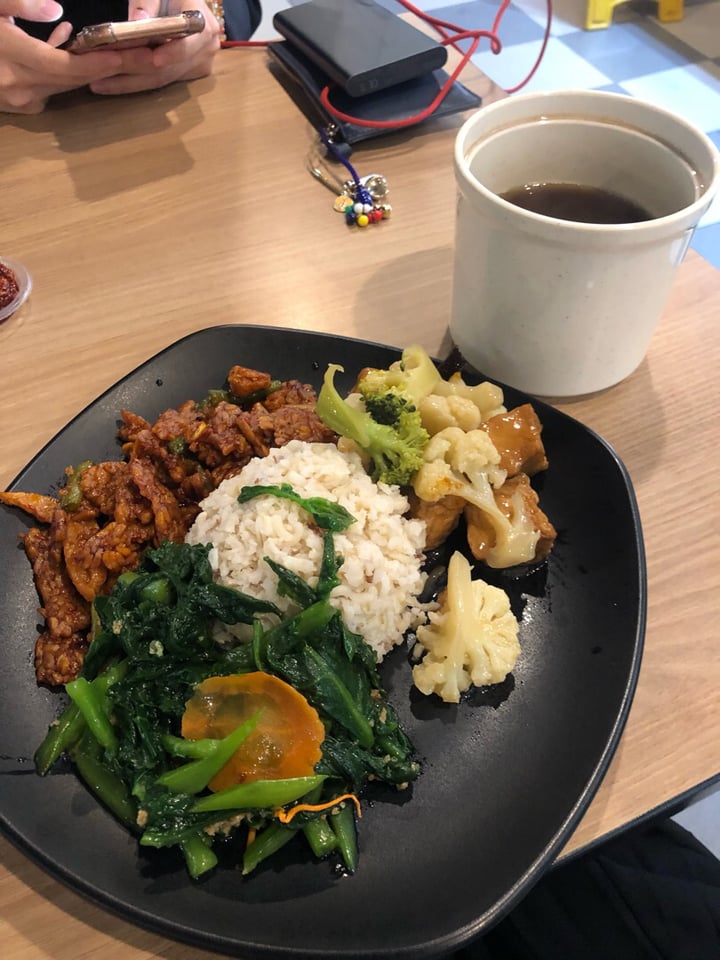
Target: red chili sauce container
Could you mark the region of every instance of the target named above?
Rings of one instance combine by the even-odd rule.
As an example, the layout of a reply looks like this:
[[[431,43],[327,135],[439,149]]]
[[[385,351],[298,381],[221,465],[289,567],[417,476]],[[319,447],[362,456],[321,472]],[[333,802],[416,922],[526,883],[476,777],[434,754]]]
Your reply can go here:
[[[32,280],[26,268],[20,263],[9,258],[0,256],[0,323],[10,318],[28,298],[32,287]]]

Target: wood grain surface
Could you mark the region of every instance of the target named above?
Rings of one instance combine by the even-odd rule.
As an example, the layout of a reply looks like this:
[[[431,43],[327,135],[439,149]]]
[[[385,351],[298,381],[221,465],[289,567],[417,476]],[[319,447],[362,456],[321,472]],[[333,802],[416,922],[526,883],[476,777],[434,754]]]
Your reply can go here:
[[[435,355],[447,352],[455,193],[452,171],[452,142],[462,116],[382,138],[355,151],[353,160],[361,173],[381,172],[390,180],[394,219],[364,231],[347,229],[332,208],[333,195],[309,176],[305,167],[313,129],[268,70],[262,50],[223,51],[215,77],[145,95],[112,100],[77,94],[61,98],[38,118],[0,118],[0,252],[23,262],[33,274],[34,290],[28,305],[0,328],[0,482],[4,487],[49,438],[107,387],[159,350],[192,331],[218,324],[244,322],[340,333],[398,345],[419,342]],[[692,253],[681,268],[669,303],[643,365],[622,384],[604,393],[557,405],[606,437],[629,468],[639,502],[648,559],[649,605],[646,647],[637,693],[619,749],[600,790],[566,849],[577,850],[718,776],[720,769],[720,662],[716,650],[720,605],[720,527],[718,405],[720,274]],[[147,933],[86,902],[49,877],[3,839],[0,843],[0,942],[6,960],[78,960],[82,958],[196,960],[210,955]],[[500,93],[481,77],[475,79],[490,99]]]

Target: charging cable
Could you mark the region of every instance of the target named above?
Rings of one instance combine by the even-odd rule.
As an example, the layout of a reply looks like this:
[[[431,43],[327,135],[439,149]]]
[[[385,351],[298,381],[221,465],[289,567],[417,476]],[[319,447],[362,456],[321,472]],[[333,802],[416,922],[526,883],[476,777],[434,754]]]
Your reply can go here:
[[[510,5],[511,0],[502,0],[490,30],[467,30],[462,27],[426,13],[407,0],[397,0],[408,11],[429,25],[439,35],[441,44],[453,48],[460,56],[460,60],[432,102],[419,113],[401,120],[385,121],[375,121],[356,117],[338,110],[331,102],[331,86],[327,86],[321,91],[320,101],[328,114],[337,119],[367,128],[393,130],[417,124],[431,116],[448,94],[461,73],[475,53],[482,40],[487,39],[492,53],[496,55],[502,51],[502,43],[498,33],[504,15]],[[510,95],[520,90],[532,79],[542,62],[550,36],[552,21],[552,0],[546,0],[547,15],[543,38],[536,60],[528,74],[517,85],[504,89]],[[239,47],[268,46],[276,41],[239,41],[225,40],[222,44],[223,48]],[[468,40],[470,45],[465,49],[460,45]]]

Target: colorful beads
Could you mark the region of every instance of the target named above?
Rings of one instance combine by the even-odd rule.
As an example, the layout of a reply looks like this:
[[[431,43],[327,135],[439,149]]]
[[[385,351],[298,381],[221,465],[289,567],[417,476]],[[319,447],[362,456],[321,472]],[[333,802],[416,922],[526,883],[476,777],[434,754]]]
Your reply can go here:
[[[381,198],[374,200],[368,190],[361,184],[347,183],[343,188],[349,191],[336,197],[333,206],[335,211],[343,213],[347,224],[351,226],[357,226],[362,228],[390,217],[392,209],[389,204],[379,201],[385,198],[387,190],[386,188]]]

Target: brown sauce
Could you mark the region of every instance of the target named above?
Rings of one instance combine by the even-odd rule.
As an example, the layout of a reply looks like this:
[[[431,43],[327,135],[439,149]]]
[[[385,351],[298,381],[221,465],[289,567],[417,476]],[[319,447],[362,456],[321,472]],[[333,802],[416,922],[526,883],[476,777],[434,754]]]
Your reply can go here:
[[[602,224],[617,224],[643,222],[653,218],[651,213],[633,201],[609,190],[572,183],[531,183],[512,188],[499,195],[505,200],[529,211],[553,218],[578,222]]]

